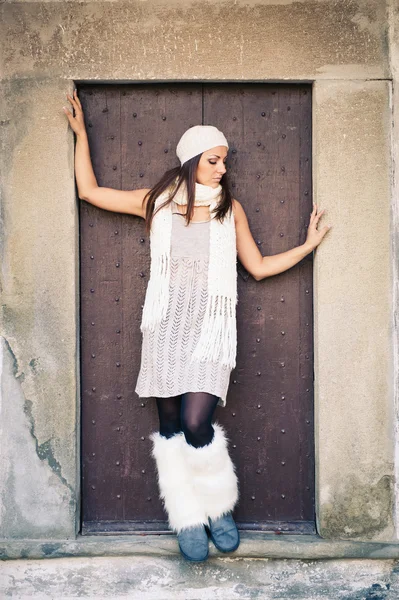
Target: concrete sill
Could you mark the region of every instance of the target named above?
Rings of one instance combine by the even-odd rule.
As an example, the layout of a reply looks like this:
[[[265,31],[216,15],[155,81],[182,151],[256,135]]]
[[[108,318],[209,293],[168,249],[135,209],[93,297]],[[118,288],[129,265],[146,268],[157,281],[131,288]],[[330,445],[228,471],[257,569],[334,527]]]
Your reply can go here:
[[[76,539],[6,540],[0,540],[0,560],[57,558],[66,557],[89,557],[147,555],[170,557],[180,554],[175,534],[140,534],[123,535],[102,535],[84,536],[78,535]],[[210,541],[210,556],[228,556],[232,558],[286,558],[309,559],[344,558],[367,558],[378,559],[399,558],[399,541],[384,542],[378,541],[355,541],[339,539],[330,540],[324,539],[317,535],[301,535],[283,534],[277,535],[273,533],[240,531],[241,541],[239,548],[233,553],[224,554],[218,551]]]

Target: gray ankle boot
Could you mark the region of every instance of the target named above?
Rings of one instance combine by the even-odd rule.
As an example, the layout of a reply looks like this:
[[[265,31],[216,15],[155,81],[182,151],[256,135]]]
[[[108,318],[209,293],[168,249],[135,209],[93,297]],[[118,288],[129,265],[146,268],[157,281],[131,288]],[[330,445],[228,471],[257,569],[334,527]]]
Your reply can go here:
[[[202,524],[197,526],[184,529],[180,531],[177,535],[180,550],[182,555],[189,561],[202,561],[207,559],[209,554],[209,539],[205,528]]]
[[[182,445],[186,443],[183,432],[176,434],[169,438],[164,437],[158,432],[154,432],[149,436],[153,443],[152,454],[156,463],[160,496],[167,514],[170,527],[177,535],[179,548],[184,558],[190,561],[202,561],[207,559],[209,551],[209,541],[205,525],[208,525],[208,518],[194,488],[191,473],[185,460]]]
[[[231,512],[216,519],[209,518],[210,537],[217,549],[223,552],[232,552],[238,548],[240,541],[239,533]]]

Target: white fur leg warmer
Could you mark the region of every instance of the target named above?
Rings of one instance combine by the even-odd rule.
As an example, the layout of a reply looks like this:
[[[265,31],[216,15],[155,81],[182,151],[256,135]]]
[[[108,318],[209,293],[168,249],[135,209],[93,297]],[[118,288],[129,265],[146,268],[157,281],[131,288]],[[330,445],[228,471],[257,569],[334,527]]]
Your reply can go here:
[[[216,421],[213,425],[215,433],[211,443],[205,446],[196,448],[187,443],[184,437],[184,452],[194,485],[197,496],[205,510],[206,516],[215,519],[232,510],[237,502],[239,497],[238,480],[233,463],[228,452],[228,440],[224,428]]]
[[[152,455],[156,462],[160,495],[168,517],[170,528],[178,534],[183,529],[202,524],[208,524],[207,516],[194,488],[191,476],[188,470],[183,451],[183,446],[186,442],[183,433],[176,434],[170,438],[162,437],[159,432],[153,432],[150,436],[152,443]]]

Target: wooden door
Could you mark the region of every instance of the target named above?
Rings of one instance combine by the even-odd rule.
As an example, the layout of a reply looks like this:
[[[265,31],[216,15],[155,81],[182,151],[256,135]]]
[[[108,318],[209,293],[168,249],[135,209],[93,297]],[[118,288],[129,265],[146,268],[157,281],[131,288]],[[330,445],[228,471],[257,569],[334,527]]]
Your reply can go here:
[[[93,165],[99,185],[121,189],[152,187],[166,170],[179,164],[174,148],[183,132],[194,124],[213,124],[223,131],[230,144],[227,166],[235,197],[243,204],[254,237],[263,255],[278,254],[304,242],[312,204],[311,161],[311,86],[292,84],[203,83],[123,85],[82,85],[78,91],[84,110]],[[134,391],[140,364],[141,313],[150,270],[149,238],[144,232],[143,219],[103,210],[80,200],[80,235],[82,450],[82,533],[168,531],[166,517],[159,497],[149,434],[159,427],[155,399],[139,399]],[[240,500],[234,514],[240,529],[315,533],[314,486],[312,254],[287,271],[257,283],[238,262],[238,347],[236,368],[232,371],[226,407],[217,407],[215,418],[225,425],[231,441],[230,451],[237,468],[240,485]]]

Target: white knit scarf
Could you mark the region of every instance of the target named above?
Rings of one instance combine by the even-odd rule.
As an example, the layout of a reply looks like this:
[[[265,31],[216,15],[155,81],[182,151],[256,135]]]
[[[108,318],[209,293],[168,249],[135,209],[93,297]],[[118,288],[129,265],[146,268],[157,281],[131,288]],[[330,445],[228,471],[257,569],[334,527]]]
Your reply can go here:
[[[237,265],[236,232],[233,211],[225,216],[223,223],[211,215],[210,228],[208,282],[208,293],[206,309],[199,339],[190,361],[217,361],[233,369],[236,363],[237,332],[236,325],[237,281]],[[147,329],[153,332],[156,324],[166,317],[169,303],[170,255],[172,224],[172,202],[155,213],[151,226],[150,241],[151,258],[150,275],[143,308],[141,327],[142,332]],[[216,208],[221,197],[222,185],[215,188],[195,183],[195,205],[210,206],[210,213]],[[174,188],[173,184],[156,198],[154,211],[167,200]],[[187,204],[187,192],[184,182],[173,200],[180,204]]]

